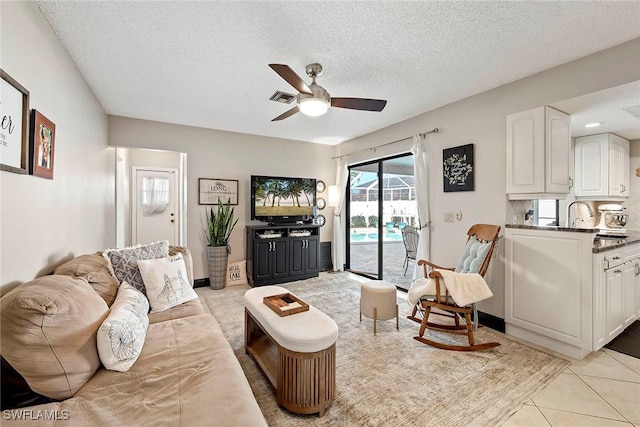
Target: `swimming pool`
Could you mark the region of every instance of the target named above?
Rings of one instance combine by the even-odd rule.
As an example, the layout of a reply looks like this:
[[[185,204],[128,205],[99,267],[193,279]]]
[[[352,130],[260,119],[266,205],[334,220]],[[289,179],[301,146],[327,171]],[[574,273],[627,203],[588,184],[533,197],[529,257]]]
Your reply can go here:
[[[378,235],[377,231],[375,232],[368,232],[364,233],[362,232],[350,233],[351,243],[358,242],[378,242]],[[402,235],[400,232],[396,233],[391,233],[383,230],[383,242],[392,241],[402,241]]]

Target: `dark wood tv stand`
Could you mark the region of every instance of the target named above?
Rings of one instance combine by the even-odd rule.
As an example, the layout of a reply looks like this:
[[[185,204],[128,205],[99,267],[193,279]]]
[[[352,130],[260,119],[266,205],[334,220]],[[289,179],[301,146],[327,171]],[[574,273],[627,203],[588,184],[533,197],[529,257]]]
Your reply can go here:
[[[305,279],[318,276],[320,270],[319,249],[320,244],[319,235],[320,226],[312,224],[279,225],[252,225],[246,226],[246,246],[247,276],[250,285],[255,287]]]

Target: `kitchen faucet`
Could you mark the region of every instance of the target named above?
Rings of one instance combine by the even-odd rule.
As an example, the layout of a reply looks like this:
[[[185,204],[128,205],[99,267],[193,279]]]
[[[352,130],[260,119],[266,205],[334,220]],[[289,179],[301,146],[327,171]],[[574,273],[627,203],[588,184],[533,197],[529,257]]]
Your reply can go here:
[[[596,215],[595,214],[591,207],[586,203],[582,201],[574,201],[567,206],[566,217],[566,226],[567,228],[571,228],[570,215],[570,209],[572,205],[577,204],[577,203],[582,204],[587,207],[589,213],[589,217],[593,217]]]

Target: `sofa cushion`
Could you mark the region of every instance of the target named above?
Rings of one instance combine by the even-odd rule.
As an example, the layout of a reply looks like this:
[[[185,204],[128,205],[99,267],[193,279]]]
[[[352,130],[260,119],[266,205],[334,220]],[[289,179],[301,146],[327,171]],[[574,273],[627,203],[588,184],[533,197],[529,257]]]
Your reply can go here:
[[[149,325],[146,343],[138,360],[129,371],[122,373],[99,369],[91,380],[73,398],[63,401],[56,406],[42,406],[37,409],[57,409],[59,413],[69,413],[71,424],[60,421],[54,425],[70,425],[87,427],[110,426],[243,426],[259,427],[267,425],[239,362],[214,317],[208,314],[194,316]],[[9,420],[7,426],[21,427],[25,422]]]
[[[151,311],[148,315],[150,324],[171,320],[197,315],[205,313],[199,299],[195,299],[163,311],[155,313]]]
[[[181,253],[174,256],[148,260],[139,260],[138,264],[144,283],[151,308],[151,312],[160,312],[176,306],[188,301],[193,300],[198,298],[196,293],[188,282],[185,264]]]
[[[145,293],[144,283],[137,264],[137,260],[144,260],[167,257],[168,255],[168,241],[164,240],[148,244],[118,249],[108,249],[103,252],[103,256],[108,262],[110,271],[119,284],[126,281],[140,291]]]
[[[54,274],[61,275],[65,275],[77,278],[84,278],[99,295],[104,299],[109,307],[115,299],[118,289],[118,283],[110,273],[107,260],[99,253],[89,254],[79,256],[63,264],[55,269]]]
[[[96,341],[97,330],[108,314],[108,308],[105,302],[84,279],[78,279],[62,275],[49,275],[21,285],[4,295],[0,300],[1,337],[0,342],[0,353],[25,379],[34,392],[53,399],[65,399],[74,395],[93,375],[100,365]]]
[[[149,322],[148,316],[149,304],[146,297],[138,290],[124,281],[120,286],[116,299],[111,308],[108,316],[99,328],[97,338],[97,346],[100,359],[106,369],[124,372],[130,369],[138,358],[143,347]]]

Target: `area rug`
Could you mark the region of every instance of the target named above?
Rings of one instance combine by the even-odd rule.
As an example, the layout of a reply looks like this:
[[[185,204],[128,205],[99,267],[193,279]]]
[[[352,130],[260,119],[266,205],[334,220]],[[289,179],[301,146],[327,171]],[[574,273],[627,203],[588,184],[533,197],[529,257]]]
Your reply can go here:
[[[323,273],[320,277],[281,285],[334,319],[339,327],[337,346],[337,388],[335,400],[323,417],[296,415],[278,407],[273,391],[243,347],[243,295],[249,286],[228,287],[222,290],[196,289],[204,306],[217,318],[247,377],[259,404],[270,426],[446,426],[498,426],[570,364],[566,361],[511,340],[486,328],[480,328],[476,342],[497,341],[502,345],[489,350],[474,352],[454,352],[433,348],[412,339],[417,333],[419,324],[405,318],[412,307],[400,299],[400,331],[395,329],[395,320],[378,322],[377,335],[373,334],[372,320],[364,318],[359,322],[359,306],[360,284],[346,273],[336,274]],[[429,332],[441,340],[451,335]]]
[[[637,320],[629,326],[617,337],[605,346],[607,348],[640,359],[640,321]]]

